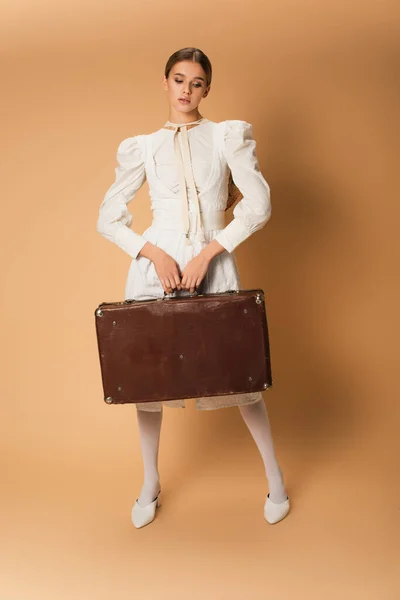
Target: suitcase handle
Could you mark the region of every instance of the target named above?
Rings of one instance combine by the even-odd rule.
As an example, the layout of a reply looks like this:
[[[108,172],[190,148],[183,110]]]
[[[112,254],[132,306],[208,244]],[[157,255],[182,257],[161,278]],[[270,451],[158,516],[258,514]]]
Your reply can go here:
[[[171,292],[170,294],[164,291],[164,293],[163,300],[170,297],[174,297],[171,295],[175,294],[176,290],[173,290],[172,294]],[[186,296],[190,297],[194,297],[199,295],[199,294],[196,289],[193,293],[190,293]]]

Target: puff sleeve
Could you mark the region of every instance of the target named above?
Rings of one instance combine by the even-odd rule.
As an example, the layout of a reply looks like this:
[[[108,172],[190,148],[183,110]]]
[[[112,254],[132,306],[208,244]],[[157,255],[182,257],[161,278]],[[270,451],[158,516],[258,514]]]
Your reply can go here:
[[[100,206],[97,223],[97,232],[129,254],[132,258],[136,258],[147,240],[129,227],[132,222],[132,216],[128,209],[127,205],[134,197],[146,178],[144,160],[137,136],[125,138],[119,145],[116,154],[118,165],[115,169],[115,181],[108,189]]]
[[[215,239],[230,253],[242,242],[265,225],[271,216],[270,188],[260,171],[256,150],[256,142],[253,137],[252,125],[246,121],[236,120],[224,121],[225,128],[223,135],[223,149],[226,160],[231,170],[233,178],[243,197],[236,205],[233,210],[233,219],[222,231],[218,233]]]

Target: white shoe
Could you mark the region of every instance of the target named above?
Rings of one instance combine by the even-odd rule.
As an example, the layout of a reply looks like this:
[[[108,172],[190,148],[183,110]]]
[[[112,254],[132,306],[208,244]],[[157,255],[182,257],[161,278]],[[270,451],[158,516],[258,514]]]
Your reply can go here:
[[[150,503],[143,507],[139,504],[137,498],[131,512],[131,516],[132,522],[136,528],[140,528],[148,524],[154,520],[157,507],[161,506],[160,497],[161,489],[158,494],[154,500]]]
[[[264,506],[264,516],[267,521],[271,524],[277,523],[281,520],[288,514],[290,507],[289,497],[281,503],[274,503],[269,497],[269,492]]]

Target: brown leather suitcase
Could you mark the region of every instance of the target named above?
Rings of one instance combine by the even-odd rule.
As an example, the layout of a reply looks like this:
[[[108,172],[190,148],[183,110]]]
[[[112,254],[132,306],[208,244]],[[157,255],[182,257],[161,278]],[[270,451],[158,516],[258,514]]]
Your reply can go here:
[[[163,298],[139,301],[102,302],[95,311],[95,322],[105,403],[111,404],[162,401],[261,391],[272,385],[270,351],[264,292],[260,289],[171,296],[165,294]]]

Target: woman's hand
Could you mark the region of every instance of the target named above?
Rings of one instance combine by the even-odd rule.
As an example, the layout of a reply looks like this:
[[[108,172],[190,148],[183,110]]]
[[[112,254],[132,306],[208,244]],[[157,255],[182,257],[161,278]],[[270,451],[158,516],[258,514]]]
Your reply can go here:
[[[182,277],[181,284],[184,289],[189,289],[192,294],[195,290],[195,288],[199,286],[205,276],[210,263],[210,258],[203,253],[200,253],[191,260],[186,266],[182,273]]]
[[[156,272],[166,293],[170,293],[175,289],[188,289],[193,293],[205,276],[211,261],[219,254],[225,251],[225,248],[215,240],[212,240],[204,249],[187,264],[182,274],[180,275],[179,266],[174,259],[163,250],[150,242],[146,242],[139,255],[147,257],[154,263]]]
[[[151,259],[155,267],[156,272],[165,292],[170,293],[175,289],[181,290],[181,278],[178,264],[171,256],[161,249],[157,247],[157,252],[154,252]]]

